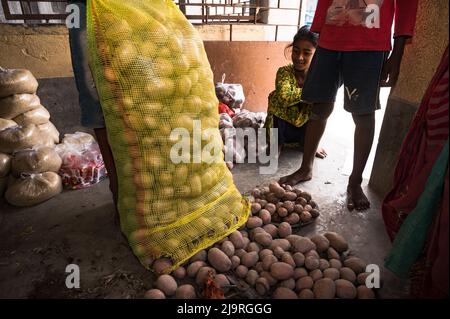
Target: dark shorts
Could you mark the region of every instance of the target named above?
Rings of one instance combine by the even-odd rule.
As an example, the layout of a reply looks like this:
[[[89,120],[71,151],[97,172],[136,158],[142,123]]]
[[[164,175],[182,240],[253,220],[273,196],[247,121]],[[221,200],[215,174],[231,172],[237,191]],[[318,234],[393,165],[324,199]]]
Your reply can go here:
[[[344,84],[344,106],[345,110],[353,114],[358,115],[371,114],[376,110],[381,108],[379,100],[380,84],[381,73],[386,54],[386,52],[380,51],[356,51],[342,52],[329,50],[319,47],[314,56],[305,81],[302,93],[302,98],[305,102],[312,103],[331,103],[335,102],[338,89]]]
[[[300,126],[302,127],[297,127],[284,120],[274,116],[274,128],[278,128],[278,143],[280,147],[284,144],[294,143],[298,143],[301,149],[303,149],[306,129],[306,125]]]
[[[75,28],[69,29],[69,40],[71,51],[71,56],[73,69],[75,80],[79,95],[79,101],[81,112],[81,124],[86,127],[93,128],[101,128],[105,127],[105,122],[101,106],[93,78],[90,69],[88,61],[89,54],[87,45],[86,14],[86,4],[79,1],[72,1],[72,3],[77,4],[80,9],[80,28]]]

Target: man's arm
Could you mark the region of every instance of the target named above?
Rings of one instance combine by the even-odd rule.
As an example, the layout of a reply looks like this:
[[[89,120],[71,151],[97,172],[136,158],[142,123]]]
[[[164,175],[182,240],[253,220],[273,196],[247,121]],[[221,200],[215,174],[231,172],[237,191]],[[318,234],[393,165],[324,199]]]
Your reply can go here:
[[[394,87],[396,84],[399,76],[401,64],[406,43],[414,34],[414,30],[418,5],[418,0],[396,0],[395,24],[394,41],[394,48],[389,58],[384,64],[381,77],[381,86],[388,87]]]

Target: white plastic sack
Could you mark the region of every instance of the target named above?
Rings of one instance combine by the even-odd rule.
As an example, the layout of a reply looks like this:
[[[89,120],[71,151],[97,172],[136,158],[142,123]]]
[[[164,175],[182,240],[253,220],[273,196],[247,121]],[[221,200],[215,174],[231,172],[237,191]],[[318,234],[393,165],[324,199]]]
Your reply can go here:
[[[46,108],[42,106],[24,113],[12,119],[20,126],[25,126],[31,124],[41,125],[49,122],[50,118],[50,114]]]
[[[21,94],[25,93],[32,94],[36,93],[38,87],[38,83],[36,79],[29,70],[21,69],[7,69],[0,67],[0,98],[9,96],[15,94]]]
[[[0,131],[2,131],[8,128],[12,127],[17,126],[17,123],[12,120],[8,120],[6,119],[0,118]]]
[[[218,100],[233,109],[241,109],[245,101],[245,97],[243,88],[241,84],[225,84],[225,73],[222,77],[222,82],[216,83],[216,93]]]
[[[53,172],[46,172],[41,174],[34,174],[20,177],[12,182],[8,187],[5,194],[5,200],[12,205],[22,207],[35,205],[44,202],[62,192],[62,182],[60,176]]]
[[[0,154],[0,178],[3,177],[7,176],[9,174],[11,167],[11,156],[7,154],[1,153]]]
[[[54,148],[46,147],[37,147],[37,148],[18,151],[19,152],[14,153],[11,163],[11,171],[14,176],[18,177],[22,174],[34,174],[46,172],[53,172],[57,173],[61,167],[62,161],[60,157]]]
[[[38,96],[33,94],[18,94],[3,98],[0,98],[0,118],[8,119],[12,119],[24,113],[32,110],[42,106],[41,105],[40,100]]]
[[[59,142],[59,138],[60,134],[59,132],[52,122],[47,122],[49,123],[42,124],[38,126],[41,132],[51,138],[55,144],[58,144]]]

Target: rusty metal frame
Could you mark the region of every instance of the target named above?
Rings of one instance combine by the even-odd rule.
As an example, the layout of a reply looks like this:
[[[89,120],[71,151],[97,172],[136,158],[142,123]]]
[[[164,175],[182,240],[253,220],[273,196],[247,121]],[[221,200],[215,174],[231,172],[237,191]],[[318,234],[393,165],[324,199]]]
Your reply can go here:
[[[46,20],[47,22],[50,20],[65,20],[68,14],[51,14],[29,13],[24,13],[23,3],[27,3],[30,11],[32,10],[30,4],[34,2],[47,2],[51,3],[56,2],[67,2],[67,0],[1,0],[3,10],[6,20]],[[22,14],[15,14],[11,13],[9,6],[9,2],[18,2],[21,4]]]

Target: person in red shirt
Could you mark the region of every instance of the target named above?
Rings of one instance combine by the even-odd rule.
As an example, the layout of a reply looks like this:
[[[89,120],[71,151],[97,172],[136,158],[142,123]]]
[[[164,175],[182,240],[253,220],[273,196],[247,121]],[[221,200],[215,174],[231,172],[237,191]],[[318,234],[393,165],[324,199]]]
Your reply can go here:
[[[279,180],[281,184],[294,185],[311,179],[315,154],[326,126],[327,120],[333,110],[335,100],[338,89],[344,84],[345,90],[344,109],[351,113],[356,127],[355,129],[353,170],[350,176],[347,191],[348,209],[364,210],[369,208],[370,204],[361,187],[363,173],[373,142],[375,126],[375,111],[380,108],[379,97],[380,86],[394,87],[398,78],[406,41],[413,36],[418,4],[418,0],[319,0],[311,30],[320,34],[319,46],[314,57],[303,87],[302,99],[312,104],[312,113],[306,129],[304,156],[301,166],[296,172]],[[388,52],[391,51],[392,27],[395,19],[394,46],[389,57]]]

